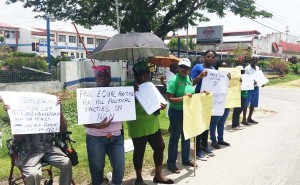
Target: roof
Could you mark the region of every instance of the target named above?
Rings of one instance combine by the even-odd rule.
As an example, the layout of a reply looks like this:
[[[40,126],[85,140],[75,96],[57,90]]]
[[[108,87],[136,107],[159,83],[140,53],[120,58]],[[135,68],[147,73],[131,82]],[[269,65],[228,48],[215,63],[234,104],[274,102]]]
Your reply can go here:
[[[0,23],[0,27],[5,28],[20,29],[18,27],[4,23]]]
[[[286,53],[288,52],[299,53],[300,53],[300,44],[295,44],[289,43],[282,41],[280,41],[279,43],[279,47],[280,46],[282,47],[282,51]]]

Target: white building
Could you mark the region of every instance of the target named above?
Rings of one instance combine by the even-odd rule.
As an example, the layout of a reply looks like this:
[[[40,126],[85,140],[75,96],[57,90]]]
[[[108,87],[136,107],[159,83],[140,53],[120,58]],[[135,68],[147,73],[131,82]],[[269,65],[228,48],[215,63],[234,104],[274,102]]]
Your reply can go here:
[[[4,23],[0,23],[0,34],[4,35],[5,38],[3,43],[0,44],[1,45],[7,45],[15,51],[32,53],[36,53],[42,55],[47,55],[47,44],[46,29],[42,28],[23,28],[10,25]],[[85,50],[74,28],[74,32],[66,31],[54,30],[50,30],[50,34],[51,40],[50,45],[51,53],[54,57],[59,56],[67,56],[73,58],[88,58]],[[107,36],[92,34],[84,33],[80,33],[81,38],[87,50],[91,53],[99,43],[103,42],[104,40],[108,38]]]

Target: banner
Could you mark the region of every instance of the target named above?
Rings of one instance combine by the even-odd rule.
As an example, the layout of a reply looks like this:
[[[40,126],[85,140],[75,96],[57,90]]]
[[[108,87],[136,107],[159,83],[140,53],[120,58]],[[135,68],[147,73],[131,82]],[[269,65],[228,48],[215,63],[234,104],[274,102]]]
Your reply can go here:
[[[212,105],[213,99],[212,94],[198,93],[197,94],[193,94],[193,96],[192,97],[184,96],[183,101],[183,128],[184,136],[186,140],[190,138],[194,137],[204,132],[204,131],[209,129],[210,121],[212,113]]]
[[[88,88],[84,88],[76,89],[77,99],[78,124],[90,124],[99,123],[106,118],[110,119],[113,118],[112,122],[113,121],[115,122],[119,121],[134,120],[136,119],[135,106],[134,90],[132,86],[128,87],[108,87]]]
[[[5,104],[10,106],[10,109],[8,109],[12,133],[13,135],[22,134],[27,134],[50,133],[55,133],[60,131],[60,106],[57,102],[57,97],[52,95],[42,93],[32,92],[9,92],[1,92],[0,94]]]

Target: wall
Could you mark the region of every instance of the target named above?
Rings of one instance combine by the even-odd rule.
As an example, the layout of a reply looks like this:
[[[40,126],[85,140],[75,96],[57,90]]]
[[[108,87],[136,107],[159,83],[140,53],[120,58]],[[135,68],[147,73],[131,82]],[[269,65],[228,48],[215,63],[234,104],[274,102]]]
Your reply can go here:
[[[64,88],[71,90],[72,90],[78,87],[87,87],[94,86],[95,84],[94,74],[92,68],[92,63],[89,61],[67,61],[65,62],[61,62],[60,66],[61,68],[61,82],[64,83]],[[107,65],[111,66],[112,84],[113,85],[124,85],[124,84],[126,80],[127,73],[126,62],[119,62],[101,61],[97,61],[96,60],[95,65]]]
[[[19,83],[0,83],[0,91],[9,91],[26,92],[39,92],[48,93],[62,91],[63,89],[63,83],[56,81],[48,81],[44,82],[44,81],[42,82],[29,82],[23,83],[25,82]]]

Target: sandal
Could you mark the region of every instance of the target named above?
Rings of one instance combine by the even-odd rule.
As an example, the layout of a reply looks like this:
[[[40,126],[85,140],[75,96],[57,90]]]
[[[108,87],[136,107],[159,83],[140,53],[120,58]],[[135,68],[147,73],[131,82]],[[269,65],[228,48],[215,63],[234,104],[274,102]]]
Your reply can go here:
[[[257,124],[258,122],[252,119],[248,120],[247,121],[247,122]]]
[[[173,173],[179,174],[180,172],[180,170],[175,166],[172,167],[168,166],[168,170]]]

